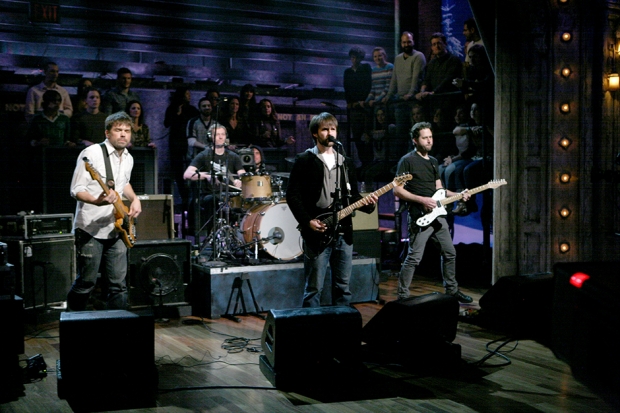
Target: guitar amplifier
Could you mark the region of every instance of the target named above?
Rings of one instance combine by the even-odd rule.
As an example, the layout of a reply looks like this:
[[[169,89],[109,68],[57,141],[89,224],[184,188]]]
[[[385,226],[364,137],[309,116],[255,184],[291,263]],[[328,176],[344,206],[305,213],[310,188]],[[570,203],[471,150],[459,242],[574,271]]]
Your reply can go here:
[[[73,220],[73,214],[69,213],[63,214],[37,215],[18,215],[0,216],[0,239],[15,240],[24,240],[31,239],[65,237],[72,236]]]

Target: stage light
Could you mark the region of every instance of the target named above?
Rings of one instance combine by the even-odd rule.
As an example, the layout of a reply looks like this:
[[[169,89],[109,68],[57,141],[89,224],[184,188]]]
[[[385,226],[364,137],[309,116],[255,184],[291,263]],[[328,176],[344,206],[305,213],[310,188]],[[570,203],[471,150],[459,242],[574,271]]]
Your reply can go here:
[[[558,211],[558,212],[561,218],[565,219],[569,217],[570,216],[572,212],[568,207],[564,206]]]
[[[563,136],[559,141],[558,143],[560,147],[561,147],[565,150],[567,150],[570,145],[572,144],[572,140],[569,138],[565,136]]]
[[[570,243],[566,241],[564,241],[559,244],[559,249],[560,253],[566,253],[570,251]]]
[[[570,107],[569,103],[562,103],[560,106],[560,111],[565,114],[570,113]]]
[[[561,69],[561,74],[564,78],[568,78],[572,72],[571,72],[570,68],[566,67],[565,67]]]
[[[577,288],[581,288],[582,287],[584,282],[588,280],[590,276],[586,274],[581,272],[577,272],[572,275],[570,279],[570,284]]]
[[[559,177],[560,181],[560,182],[565,184],[570,182],[571,176],[572,175],[568,172],[562,172]]]
[[[561,40],[564,42],[569,42],[572,38],[572,34],[570,32],[566,31],[561,34]]]
[[[559,0],[557,1],[561,4],[567,4],[568,2],[568,0]]]
[[[608,75],[608,91],[610,91],[614,92],[619,90],[620,88],[620,78],[618,73],[612,73]]]

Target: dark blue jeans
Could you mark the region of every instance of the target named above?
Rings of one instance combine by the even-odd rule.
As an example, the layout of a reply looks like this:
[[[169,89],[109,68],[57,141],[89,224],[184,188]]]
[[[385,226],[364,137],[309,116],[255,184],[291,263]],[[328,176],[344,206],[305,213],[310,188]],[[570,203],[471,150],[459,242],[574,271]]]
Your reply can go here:
[[[303,307],[319,307],[328,264],[330,264],[332,284],[332,304],[342,306],[349,305],[352,295],[349,289],[349,283],[351,275],[353,245],[346,243],[343,236],[339,235],[325,250],[320,253],[316,253],[309,248],[306,242],[304,242],[304,269],[306,282],[303,301]]]
[[[126,285],[127,263],[127,249],[121,238],[109,239],[97,239],[81,229],[76,229],[75,233],[77,260],[77,277],[68,295],[68,306],[71,311],[84,311],[90,295],[95,287],[99,270],[103,260],[102,277],[106,278],[108,290],[107,301],[107,309],[123,309],[127,307],[127,289]]]

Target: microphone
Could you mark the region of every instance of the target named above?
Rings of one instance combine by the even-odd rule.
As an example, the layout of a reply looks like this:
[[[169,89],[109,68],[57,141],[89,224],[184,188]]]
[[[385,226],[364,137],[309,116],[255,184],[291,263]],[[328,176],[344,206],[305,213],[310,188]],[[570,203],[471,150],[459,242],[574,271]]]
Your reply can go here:
[[[342,146],[342,143],[334,137],[330,135],[328,137],[328,141],[334,143],[336,145]]]

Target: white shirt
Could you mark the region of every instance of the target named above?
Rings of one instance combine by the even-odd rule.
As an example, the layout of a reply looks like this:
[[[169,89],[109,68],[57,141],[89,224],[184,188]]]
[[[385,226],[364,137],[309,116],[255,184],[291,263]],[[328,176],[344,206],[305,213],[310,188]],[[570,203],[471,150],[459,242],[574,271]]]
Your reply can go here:
[[[27,91],[26,102],[24,110],[26,119],[29,123],[31,121],[37,111],[41,111],[42,97],[46,90],[54,90],[58,92],[62,99],[59,112],[71,118],[73,111],[73,109],[70,97],[66,89],[56,84],[53,88],[48,88],[44,82],[32,87]]]
[[[75,214],[74,229],[79,228],[96,238],[103,239],[114,238],[118,235],[114,227],[115,222],[113,205],[98,206],[78,201]],[[94,144],[84,149],[79,155],[70,188],[71,196],[76,198],[77,193],[87,191],[96,198],[104,191],[99,183],[91,177],[90,173],[86,170],[83,158],[86,157],[101,177],[102,181],[106,182],[106,169],[102,150],[99,144]],[[106,138],[105,144],[108,152],[115,183],[115,191],[122,197],[123,190],[130,181],[131,172],[134,164],[133,158],[126,149],[122,153],[121,157]]]

